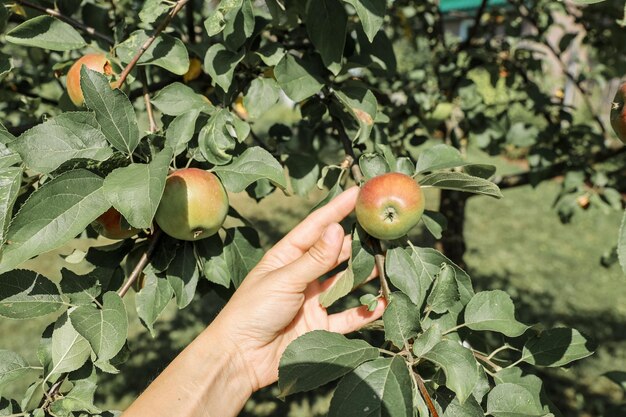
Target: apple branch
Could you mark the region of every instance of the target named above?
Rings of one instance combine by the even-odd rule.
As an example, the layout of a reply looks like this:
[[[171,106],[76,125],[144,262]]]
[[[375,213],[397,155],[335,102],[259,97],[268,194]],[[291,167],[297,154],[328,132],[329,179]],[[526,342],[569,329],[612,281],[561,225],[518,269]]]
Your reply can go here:
[[[112,45],[114,44],[114,40],[110,37],[97,31],[93,28],[84,24],[81,22],[70,17],[64,15],[57,10],[45,7],[31,2],[27,0],[16,0],[16,3],[21,5],[44,13],[57,18],[86,33],[92,36],[100,39]]]
[[[158,129],[154,116],[153,109],[150,99],[150,92],[148,86],[148,82],[146,73],[147,69],[146,67],[146,72],[140,70],[139,76],[142,84],[144,103],[145,101],[146,110],[149,122],[149,129],[150,133],[155,133]]]
[[[416,384],[419,391],[427,406],[432,417],[439,417],[439,415],[431,397],[427,389],[423,380],[419,374],[411,369],[410,373],[413,379]]]
[[[125,81],[129,74],[136,65],[141,57],[147,50],[161,33],[169,24],[182,8],[187,4],[189,0],[178,0],[173,8],[151,35],[141,46],[135,55],[123,70],[117,82],[117,86],[121,86]]]
[[[152,235],[151,240],[149,246],[145,252],[143,253],[134,269],[127,280],[118,292],[119,297],[123,297],[128,291],[141,274],[146,266],[151,256],[154,251],[159,240],[161,235],[161,230],[157,228]]]

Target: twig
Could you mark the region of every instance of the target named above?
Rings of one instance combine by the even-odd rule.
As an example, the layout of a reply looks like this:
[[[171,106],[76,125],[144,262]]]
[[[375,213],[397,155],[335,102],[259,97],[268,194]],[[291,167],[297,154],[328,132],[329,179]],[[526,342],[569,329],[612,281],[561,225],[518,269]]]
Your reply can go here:
[[[333,124],[343,145],[345,153],[352,158],[351,173],[353,178],[357,184],[361,184],[364,180],[363,175],[357,163],[356,164],[357,159],[352,146],[352,142],[345,132],[342,126],[340,120],[336,116],[332,116]]]
[[[150,92],[148,88],[148,82],[146,73],[147,71],[147,67],[145,71],[139,71],[139,76],[142,84],[143,92],[143,96],[145,104],[149,122],[149,129],[150,133],[155,133],[158,129],[157,125],[154,118],[153,108],[150,99]]]
[[[410,370],[411,375],[419,390],[422,397],[426,403],[427,406],[432,417],[440,417],[435,407],[431,397],[425,385],[423,380],[420,375],[416,371]]]
[[[161,235],[160,229],[156,229],[152,235],[150,244],[147,250],[142,255],[139,260],[137,264],[131,273],[128,279],[118,292],[118,296],[122,297],[126,294],[133,284],[136,281],[143,271],[156,247]]]
[[[94,37],[96,37],[112,45],[114,44],[114,40],[110,37],[97,31],[93,28],[86,25],[70,17],[64,15],[57,10],[44,7],[26,0],[16,0],[16,3],[27,7],[33,9],[40,11],[49,15],[57,18],[77,28]]]
[[[160,24],[154,31],[152,35],[143,43],[135,55],[123,70],[116,84],[118,87],[122,85],[141,57],[161,33],[165,29],[180,10],[187,4],[189,0],[178,0],[173,8]]]
[[[493,370],[497,372],[503,369],[502,367],[498,365],[493,362],[486,356],[474,350],[472,350],[474,357],[478,359],[484,363],[489,365]]]

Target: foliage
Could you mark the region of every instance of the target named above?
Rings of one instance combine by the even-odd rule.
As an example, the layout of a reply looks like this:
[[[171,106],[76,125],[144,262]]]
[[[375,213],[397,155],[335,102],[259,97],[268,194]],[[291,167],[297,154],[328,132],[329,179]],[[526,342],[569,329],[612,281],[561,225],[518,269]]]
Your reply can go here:
[[[585,73],[572,75],[562,61],[575,37],[563,35],[557,50],[548,40],[557,15],[569,13],[565,4],[539,0],[532,8],[513,0],[508,8],[486,10],[483,0],[466,41],[445,34],[437,1],[332,0],[284,1],[223,0],[218,2],[124,1],[110,11],[98,2],[27,2],[0,6],[0,24],[7,44],[0,55],[0,74],[7,99],[1,106],[0,143],[0,315],[12,319],[26,319],[55,313],[59,316],[43,333],[38,352],[39,365],[31,365],[15,352],[0,351],[0,387],[19,378],[33,382],[20,401],[0,399],[0,412],[37,416],[108,415],[92,403],[99,376],[122,372],[129,353],[127,310],[122,298],[143,268],[146,284],[135,296],[137,316],[150,332],[172,298],[180,309],[188,306],[199,287],[222,293],[239,285],[262,254],[257,233],[232,206],[229,217],[244,223],[205,240],[184,243],[155,232],[152,223],[169,171],[188,165],[215,172],[230,193],[245,192],[258,201],[274,192],[307,195],[316,187],[330,189],[318,208],[350,184],[388,171],[412,174],[424,187],[501,198],[501,188],[567,174],[555,204],[562,219],[570,220],[580,207],[580,196],[586,196],[594,207],[621,210],[623,180],[617,174],[623,148],[606,148],[612,139],[597,111],[586,100],[582,109],[573,108],[542,82],[544,58],[525,47],[528,43],[548,45],[547,53],[561,65],[565,76],[587,98]],[[545,330],[518,322],[511,297],[502,291],[475,292],[469,275],[454,260],[433,248],[417,246],[405,239],[383,243],[381,285],[390,284],[394,292],[368,293],[360,300],[371,309],[381,296],[390,299],[389,308],[372,332],[384,329],[384,343],[378,344],[321,331],[309,333],[290,344],[281,361],[279,383],[282,396],[313,389],[340,378],[328,414],[343,417],[362,409],[382,416],[455,415],[532,416],[559,415],[531,367],[560,367],[592,354],[594,345],[577,330],[561,327]],[[92,246],[78,262],[92,270],[83,276],[64,270],[60,283],[19,267],[25,261],[59,247],[78,236],[95,236],[89,224],[113,205],[131,226],[144,229],[140,235],[103,247]],[[319,299],[329,307],[365,281],[382,254],[380,243],[353,226],[352,257],[339,281]],[[86,107],[74,108],[60,82],[72,61],[90,49],[106,51],[118,73],[111,78],[84,68],[80,72]],[[491,154],[523,152],[530,170],[520,175],[494,178],[495,167],[472,163],[464,157],[469,142]],[[441,213],[427,212],[423,223],[436,239],[442,237],[448,220]],[[294,119],[275,124],[271,114],[285,101],[296,108]],[[139,251],[147,254],[137,273],[119,266]],[[445,142],[415,153],[413,147],[433,138]],[[625,232],[622,226],[617,253],[624,267]],[[491,36],[506,20],[505,36]],[[597,80],[610,76],[597,71]]]

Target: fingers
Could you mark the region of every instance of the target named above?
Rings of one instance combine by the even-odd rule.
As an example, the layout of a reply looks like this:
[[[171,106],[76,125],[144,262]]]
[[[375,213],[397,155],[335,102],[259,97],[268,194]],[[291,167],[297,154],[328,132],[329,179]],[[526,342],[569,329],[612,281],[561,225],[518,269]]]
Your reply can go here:
[[[267,253],[266,258],[279,258],[285,264],[294,261],[305,253],[320,237],[323,230],[332,223],[338,223],[351,213],[354,209],[359,188],[355,186],[348,189],[339,195],[326,205],[312,213],[280,241]]]
[[[331,277],[322,282],[320,286],[320,293],[325,291],[329,288],[333,286],[336,282],[342,275],[343,271]],[[378,276],[378,270],[375,265],[372,271],[369,276],[365,279],[361,285],[372,280],[373,279]]]
[[[382,316],[387,305],[385,299],[381,297],[374,311],[369,312],[367,306],[360,306],[338,313],[329,316],[329,331],[345,334],[358,330],[365,325],[373,321],[378,319]]]
[[[344,245],[344,235],[343,228],[337,223],[331,223],[322,229],[323,233],[318,239],[307,251],[294,261],[276,271],[277,277],[294,291],[302,292],[309,283],[315,280],[333,268],[338,264]]]

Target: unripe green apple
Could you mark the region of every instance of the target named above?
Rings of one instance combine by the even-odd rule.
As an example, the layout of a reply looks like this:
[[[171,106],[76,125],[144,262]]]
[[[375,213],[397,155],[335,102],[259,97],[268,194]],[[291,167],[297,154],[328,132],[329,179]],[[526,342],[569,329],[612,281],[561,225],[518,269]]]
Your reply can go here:
[[[388,173],[370,179],[361,187],[356,204],[356,216],[359,223],[367,233],[373,237],[384,240],[390,240],[397,239],[403,236],[418,223],[424,211],[425,203],[423,193],[417,181],[407,175],[400,173]]]
[[[103,214],[92,223],[92,227],[101,235],[110,239],[125,239],[133,236],[140,232],[140,229],[129,227],[124,227],[122,224],[122,215],[115,208],[111,207]]]
[[[227,193],[218,178],[212,173],[196,168],[187,168],[176,171],[167,178],[165,189],[155,216],[156,222],[165,233],[177,239],[191,241],[197,240],[209,237],[217,232],[224,222],[228,211],[229,203]]]
[[[76,106],[82,106],[84,102],[84,98],[80,83],[80,76],[81,68],[83,65],[90,69],[110,76],[113,72],[112,67],[105,54],[99,53],[94,53],[85,55],[76,61],[70,68],[67,75],[66,84],[69,97]]]
[[[625,104],[626,94],[626,83],[622,83],[619,88],[614,99],[611,111],[610,117],[612,126],[619,139],[626,144],[626,108]]]

